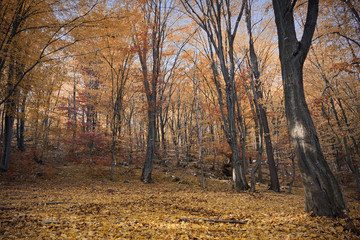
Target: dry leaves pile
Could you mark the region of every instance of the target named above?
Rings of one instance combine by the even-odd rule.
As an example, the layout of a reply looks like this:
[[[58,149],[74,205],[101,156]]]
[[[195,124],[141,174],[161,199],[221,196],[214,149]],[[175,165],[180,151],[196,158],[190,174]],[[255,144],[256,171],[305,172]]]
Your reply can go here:
[[[130,180],[125,182],[121,179],[111,182],[97,179],[90,182],[78,181],[73,178],[59,178],[55,180],[43,180],[30,183],[1,183],[0,218],[0,239],[7,239],[360,239],[356,234],[347,229],[349,225],[342,219],[313,218],[304,212],[302,190],[297,188],[294,194],[276,193],[266,190],[265,186],[259,187],[259,191],[255,193],[235,193],[226,182],[208,178],[208,190],[200,189],[197,177],[189,176],[181,176],[184,180],[177,182],[172,182],[171,177],[160,173],[155,173],[156,184],[145,185],[138,180],[138,176],[133,176]],[[360,229],[360,202],[348,196],[350,212],[356,226]],[[222,223],[215,223],[204,221],[180,221],[180,218],[203,219],[217,219],[246,221],[246,224]]]

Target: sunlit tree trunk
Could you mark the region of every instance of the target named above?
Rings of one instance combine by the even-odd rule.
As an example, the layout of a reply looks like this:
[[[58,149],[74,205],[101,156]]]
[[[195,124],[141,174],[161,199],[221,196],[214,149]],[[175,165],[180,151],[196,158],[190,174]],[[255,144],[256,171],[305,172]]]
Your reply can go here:
[[[303,83],[303,65],[310,47],[316,24],[318,13],[318,0],[309,0],[306,21],[302,38],[300,42],[296,38],[295,24],[293,14],[296,1],[288,0],[273,0],[273,4],[278,35],[278,40],[283,84],[285,99],[285,108],[290,136],[293,142],[296,156],[301,174],[305,190],[305,204],[307,212],[311,212],[316,216],[339,217],[346,217],[346,208],[344,198],[339,186],[326,161],[322,152],[317,134],[307,105],[305,99]]]

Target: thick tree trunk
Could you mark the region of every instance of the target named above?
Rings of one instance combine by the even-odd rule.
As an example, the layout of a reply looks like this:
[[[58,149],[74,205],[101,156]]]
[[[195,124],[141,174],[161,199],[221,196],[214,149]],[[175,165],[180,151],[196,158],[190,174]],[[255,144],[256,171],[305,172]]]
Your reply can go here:
[[[338,184],[325,159],[322,152],[317,134],[306,103],[302,83],[302,67],[295,67],[297,64],[291,61],[282,65],[288,65],[283,69],[283,74],[285,98],[285,109],[288,122],[289,131],[295,148],[295,151],[305,189],[305,200],[306,210],[316,215],[332,217],[345,217],[345,204],[343,196]]]
[[[326,161],[322,152],[317,134],[307,105],[305,99],[303,83],[303,65],[310,47],[313,34],[315,29],[318,13],[319,0],[309,0],[306,21],[301,42],[297,41],[293,11],[296,1],[285,0],[273,0],[274,11],[278,34],[279,46],[283,85],[285,98],[285,109],[289,131],[294,147],[305,190],[305,204],[307,212],[311,212],[316,216],[339,217],[346,217],[346,208],[344,198],[339,186]]]
[[[2,171],[6,171],[9,169],[10,163],[11,142],[13,131],[14,118],[12,113],[11,113],[10,109],[6,109],[5,118],[4,138],[3,143],[3,148],[1,162],[1,169]],[[8,107],[11,107],[12,103],[6,103],[6,105],[11,105]]]

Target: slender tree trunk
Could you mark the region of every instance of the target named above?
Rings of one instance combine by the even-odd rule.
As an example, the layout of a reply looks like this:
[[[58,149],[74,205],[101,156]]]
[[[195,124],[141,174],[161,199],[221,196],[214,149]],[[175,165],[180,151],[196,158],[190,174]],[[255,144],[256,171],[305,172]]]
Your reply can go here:
[[[288,191],[289,195],[291,193],[293,184],[295,180],[295,170],[296,170],[295,166],[295,162],[294,160],[295,156],[293,153],[290,157],[290,158],[292,162],[292,178],[289,184],[289,188]]]
[[[1,110],[1,127],[0,138],[3,139],[4,135],[4,127],[5,129],[4,124],[5,115],[5,111],[4,108],[2,112]]]
[[[27,92],[23,92],[23,97],[22,102],[20,108],[18,119],[19,123],[18,135],[17,142],[18,149],[21,151],[24,151],[25,149],[24,133],[25,127],[25,111],[27,95]]]
[[[258,156],[256,162],[251,171],[251,186],[250,191],[253,192],[255,191],[255,185],[256,181],[255,176],[256,171],[260,169],[259,168],[261,165],[263,149],[263,129],[261,121],[260,122],[260,118],[258,123],[259,127],[259,136],[257,144]]]
[[[156,105],[154,98],[156,97],[152,97],[153,102],[151,105],[151,101],[149,101],[148,120],[148,129],[147,142],[146,155],[143,169],[142,173],[141,180],[146,183],[152,183],[154,182],[151,175],[152,174],[154,157],[156,144],[156,108],[155,103]]]
[[[244,165],[241,159],[238,143],[237,134],[235,110],[235,71],[234,48],[234,43],[239,24],[243,14],[244,6],[244,0],[242,5],[240,11],[233,11],[236,9],[231,5],[231,1],[189,1],[181,0],[186,11],[189,15],[205,32],[208,38],[211,64],[214,79],[218,94],[218,101],[220,106],[226,138],[232,152],[233,173],[236,190],[245,190],[249,189],[245,174]],[[220,67],[224,83],[226,84],[226,101],[227,113],[225,118],[222,90],[218,77],[218,67]],[[214,58],[213,50],[215,52],[217,59]],[[233,15],[237,19],[234,24]]]
[[[349,148],[347,142],[347,137],[345,136],[344,135],[343,140],[347,155],[347,162],[350,169],[353,173],[355,177],[356,183],[358,190],[360,190],[359,168],[357,164],[356,164],[351,160]],[[355,139],[352,135],[351,132],[350,124],[348,123],[347,116],[343,107],[340,99],[338,99],[338,104],[341,110],[345,124],[346,124],[348,133],[349,133],[350,137],[351,138],[356,152],[359,157],[360,157],[360,153],[359,148]],[[340,124],[339,119],[337,118],[338,123],[340,127]],[[336,111],[335,107],[333,106],[334,111]]]
[[[165,124],[166,124],[162,116],[160,115],[163,113],[159,113],[160,119],[160,128],[161,136],[161,140],[163,151],[163,156],[166,156],[167,146],[165,132]]]
[[[191,79],[193,83],[194,99],[195,109],[196,127],[197,131],[198,149],[198,161],[200,165],[201,170],[201,174],[202,186],[204,188],[206,187],[205,182],[204,170],[202,158],[202,128],[200,123],[199,110],[200,112],[199,106],[198,87],[198,83],[196,78],[195,76]]]
[[[264,138],[268,160],[269,169],[270,173],[270,188],[268,188],[277,192],[280,192],[280,186],[278,178],[277,168],[275,162],[274,155],[271,138],[271,134],[269,128],[266,113],[264,108],[261,103],[259,107],[260,113],[260,117],[262,124],[264,132]]]
[[[115,137],[115,131],[116,131],[113,125],[112,133],[112,137],[111,152],[111,163],[110,176],[110,180],[113,181],[114,181],[114,174],[115,158],[115,148],[116,144]]]
[[[318,13],[319,0],[309,0],[305,26],[302,37],[299,43],[296,37],[295,24],[293,15],[293,11],[296,1],[285,0],[273,0],[274,9],[278,35],[283,85],[285,98],[285,108],[290,136],[293,142],[296,156],[298,160],[299,167],[305,189],[305,204],[307,212],[311,212],[316,216],[339,217],[346,217],[346,207],[343,195],[338,184],[327,163],[322,152],[317,134],[307,105],[305,99],[303,83],[303,65],[310,47],[316,24]]]
[[[75,143],[77,127],[77,115],[76,98],[76,69],[75,65],[73,71],[74,69],[73,86],[73,119],[74,123],[73,128],[73,142]]]
[[[249,186],[246,179],[245,174],[245,163],[242,161],[239,149],[237,138],[235,118],[235,111],[234,94],[233,92],[231,93],[227,93],[227,105],[229,125],[228,126],[227,140],[230,146],[232,154],[233,172],[234,172],[233,176],[235,184],[237,190],[245,190],[249,189]]]
[[[259,122],[262,124],[259,124],[263,129],[265,143],[266,147],[266,151],[268,159],[268,163],[270,174],[270,189],[280,193],[280,186],[278,178],[277,169],[275,162],[272,144],[270,132],[266,113],[266,109],[260,101],[263,99],[263,90],[261,89],[262,85],[260,78],[260,73],[258,61],[258,58],[255,51],[254,42],[252,37],[251,10],[249,4],[246,4],[246,15],[247,27],[249,38],[250,60],[251,64],[250,64],[252,72],[253,77],[255,81],[253,88],[254,99],[258,114],[259,114]]]
[[[342,142],[343,142],[346,154],[346,161],[351,171],[354,175],[356,183],[357,188],[360,189],[360,182],[359,175],[359,171],[357,166],[353,164],[351,157],[347,140],[347,136],[345,135],[342,140]],[[332,97],[330,97],[330,101],[331,105],[335,118],[337,122],[338,127],[341,132],[344,132],[342,125],[338,116],[337,110],[336,110],[334,101]],[[345,120],[346,125],[347,123],[347,119],[344,111],[341,104],[339,104],[343,113],[344,118]],[[347,127],[349,128],[349,124]],[[341,145],[341,141],[339,141],[340,143]]]
[[[25,122],[24,117],[20,117],[19,122],[20,120],[19,125],[19,132],[17,145],[19,150],[22,151],[24,151],[25,147],[24,134],[25,126]],[[24,109],[21,109],[21,113],[24,114]]]

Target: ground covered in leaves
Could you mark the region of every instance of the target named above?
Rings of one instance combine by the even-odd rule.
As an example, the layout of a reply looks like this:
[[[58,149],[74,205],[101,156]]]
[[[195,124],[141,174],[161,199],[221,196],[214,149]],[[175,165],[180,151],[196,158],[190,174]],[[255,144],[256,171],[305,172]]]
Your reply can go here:
[[[59,169],[53,177],[37,177],[32,180],[21,181],[12,179],[1,180],[0,221],[0,239],[360,239],[354,231],[350,231],[348,222],[343,219],[329,219],[321,217],[315,218],[304,212],[304,201],[301,187],[295,187],[292,194],[271,192],[264,186],[258,186],[255,193],[246,192],[236,193],[227,180],[207,179],[207,189],[201,189],[198,177],[179,169],[172,172],[165,172],[159,169],[154,172],[155,184],[144,184],[139,181],[140,169],[130,170],[123,170],[113,183],[107,179],[108,170],[85,166],[66,166]],[[358,196],[354,191],[346,190],[347,199],[351,218],[356,227],[360,229],[360,205]],[[223,222],[210,222],[205,219],[242,221],[241,223]],[[183,217],[196,221],[184,221]]]

